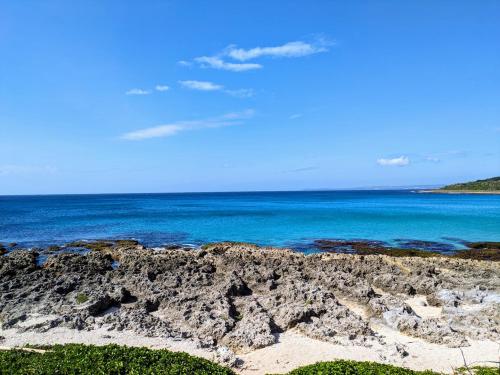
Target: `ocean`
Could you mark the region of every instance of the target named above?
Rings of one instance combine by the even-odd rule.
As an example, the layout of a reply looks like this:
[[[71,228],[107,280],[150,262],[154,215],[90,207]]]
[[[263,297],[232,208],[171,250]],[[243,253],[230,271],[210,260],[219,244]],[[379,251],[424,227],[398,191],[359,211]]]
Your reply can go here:
[[[325,191],[143,194],[65,195],[37,196],[0,196],[0,243],[15,242],[22,246],[44,246],[78,240],[134,238],[149,246],[159,246],[167,244],[183,244],[196,245],[216,241],[242,241],[263,245],[286,246],[306,251],[310,243],[317,239],[353,239],[378,240],[393,244],[409,240],[435,241],[451,248],[460,248],[464,241],[500,241],[500,195],[458,195],[417,193],[406,190],[378,191]]]

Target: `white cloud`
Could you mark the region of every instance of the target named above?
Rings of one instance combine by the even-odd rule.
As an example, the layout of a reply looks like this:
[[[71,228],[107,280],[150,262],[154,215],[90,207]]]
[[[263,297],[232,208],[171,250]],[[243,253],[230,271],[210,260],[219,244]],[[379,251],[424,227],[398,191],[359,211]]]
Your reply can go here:
[[[405,166],[409,165],[410,161],[408,157],[404,156],[399,156],[401,157],[387,159],[389,158],[383,158],[377,159],[377,163],[382,166]]]
[[[232,96],[240,98],[248,98],[254,96],[254,90],[252,89],[236,89],[234,90],[224,90],[224,92]]]
[[[289,116],[289,119],[292,120],[297,119],[303,116],[302,114],[298,113],[297,114],[293,114]]]
[[[213,91],[222,90],[224,86],[216,84],[212,82],[206,81],[189,80],[185,80],[183,81],[179,81],[180,84],[184,87],[190,89],[204,91]]]
[[[227,94],[235,97],[244,98],[248,98],[254,95],[254,89],[224,89],[224,86],[212,82],[206,81],[188,80],[178,82],[184,87],[192,90],[205,91],[221,91]]]
[[[192,62],[190,62],[185,60],[182,60],[178,61],[178,64],[182,66],[188,66],[186,67],[192,66]]]
[[[279,57],[300,57],[327,51],[325,43],[316,44],[312,44],[301,41],[297,41],[284,44],[280,46],[266,47],[257,47],[249,49],[236,48],[234,45],[227,48],[225,53],[233,59],[241,61],[245,61],[264,56]]]
[[[208,128],[216,128],[220,127],[238,125],[242,123],[242,120],[250,118],[254,115],[254,111],[252,109],[248,109],[241,112],[232,112],[214,118],[192,121],[182,121],[138,130],[123,134],[120,138],[126,140],[137,141],[147,139],[172,136],[184,131],[194,130]]]
[[[438,163],[442,160],[440,158],[432,156],[427,156],[426,158],[425,156],[425,161],[437,163]]]
[[[0,165],[0,176],[15,175],[23,175],[44,174],[42,175],[50,174],[54,174],[58,171],[55,167],[47,165],[21,165],[7,164],[5,165]]]
[[[203,56],[193,59],[197,62],[203,67],[208,67],[218,69],[231,71],[238,72],[251,70],[263,68],[261,64],[253,63],[233,63],[227,62],[218,57],[212,56],[213,57],[207,56]]]
[[[126,95],[148,95],[152,92],[148,90],[145,90],[137,88],[135,88],[128,90],[126,93]]]
[[[246,109],[246,110],[238,112],[231,112],[223,115],[220,117],[224,119],[235,120],[242,119],[246,119],[250,118],[254,116],[255,112],[253,109]]]
[[[156,85],[155,88],[156,90],[161,92],[168,91],[170,89],[169,86],[165,85]]]
[[[318,169],[318,167],[314,166],[307,166],[309,167],[304,167],[287,170],[283,171],[285,173],[293,173],[306,172]]]
[[[255,59],[262,57],[277,57],[289,58],[300,57],[328,51],[328,47],[334,44],[321,37],[317,37],[314,42],[295,41],[276,46],[260,47],[260,46],[248,49],[239,48],[235,45],[231,45],[227,47],[222,51],[212,56],[202,56],[194,58],[193,61],[203,68],[209,68],[239,72],[264,68],[261,63],[250,63],[244,61]],[[191,66],[194,62],[182,60],[177,63],[184,66]],[[228,59],[236,60],[236,62],[227,61]]]

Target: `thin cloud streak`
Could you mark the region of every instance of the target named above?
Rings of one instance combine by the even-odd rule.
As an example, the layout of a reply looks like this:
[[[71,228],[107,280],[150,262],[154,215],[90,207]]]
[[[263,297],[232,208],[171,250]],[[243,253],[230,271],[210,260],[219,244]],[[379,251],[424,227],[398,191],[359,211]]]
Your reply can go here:
[[[288,58],[305,56],[328,51],[324,43],[317,45],[308,43],[301,41],[294,41],[279,46],[267,47],[257,47],[249,49],[236,48],[235,46],[230,46],[226,51],[227,56],[239,61],[245,61],[265,56],[276,57],[284,57]]]
[[[0,165],[0,176],[17,175],[40,175],[38,174],[47,175],[51,175],[57,173],[57,168],[49,165],[26,165],[8,164]]]
[[[155,90],[161,92],[167,91],[171,88],[169,86],[165,85],[156,85],[155,88]]]
[[[239,98],[249,98],[254,96],[254,90],[252,89],[237,89],[233,90],[225,90],[223,91],[229,95]]]
[[[179,84],[185,88],[192,90],[203,91],[214,91],[223,92],[231,96],[242,98],[248,98],[254,95],[254,89],[225,89],[223,85],[218,84],[208,81],[185,80],[183,81],[179,81]]]
[[[213,57],[207,56],[203,56],[193,59],[198,63],[199,63],[201,67],[206,68],[211,68],[230,71],[239,72],[258,69],[262,68],[262,64],[252,63],[235,63],[227,62],[218,57],[212,56]]]
[[[410,161],[408,157],[404,156],[399,156],[401,157],[393,158],[383,158],[377,159],[377,163],[382,166],[405,166],[409,165]]]
[[[232,112],[214,118],[192,121],[182,121],[138,130],[123,134],[120,138],[124,140],[133,141],[138,141],[147,139],[172,136],[184,131],[195,130],[209,128],[216,128],[228,126],[232,126],[242,124],[242,120],[251,118],[254,114],[254,110],[248,109],[241,112]]]
[[[305,167],[288,170],[284,171],[284,173],[297,173],[306,172],[319,169],[318,167],[314,166],[308,166],[310,167]]]
[[[205,91],[215,91],[222,90],[224,86],[207,81],[187,80],[183,80],[185,81],[179,81],[179,82],[183,87],[194,90]]]
[[[247,49],[239,48],[235,45],[230,45],[220,52],[212,56],[202,56],[194,58],[192,62],[184,60],[178,61],[178,65],[191,66],[193,62],[204,68],[208,68],[238,72],[262,69],[264,65],[257,63],[245,62],[247,61],[263,57],[284,58],[296,58],[328,51],[328,47],[334,44],[334,43],[323,38],[316,38],[315,42],[294,41],[286,43],[282,45],[274,46],[256,47]]]
[[[150,90],[146,90],[137,88],[134,88],[129,90],[124,94],[129,95],[148,95],[152,92]]]

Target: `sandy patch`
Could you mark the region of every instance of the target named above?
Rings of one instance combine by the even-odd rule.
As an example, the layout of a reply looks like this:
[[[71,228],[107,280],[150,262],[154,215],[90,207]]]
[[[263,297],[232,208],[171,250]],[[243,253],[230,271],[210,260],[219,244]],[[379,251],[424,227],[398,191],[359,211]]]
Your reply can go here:
[[[379,333],[384,333],[385,345],[375,343],[372,347],[337,345],[309,338],[295,332],[287,332],[281,335],[277,344],[251,352],[240,357],[246,362],[240,373],[246,375],[272,373],[278,374],[287,372],[297,367],[322,361],[332,361],[338,359],[345,359],[363,361],[375,361],[407,367],[416,370],[430,369],[446,373],[452,373],[453,369],[464,365],[459,348],[449,348],[439,345],[427,343],[421,340],[402,335],[388,328],[384,327],[379,329]],[[500,344],[489,341],[471,341],[471,346],[462,349],[468,363],[498,360]],[[395,343],[405,345],[408,354],[405,358],[396,352]]]
[[[405,303],[409,305],[415,312],[416,314],[425,319],[430,318],[439,318],[442,313],[442,307],[429,306],[425,296],[415,296],[411,298],[406,300],[405,299]]]

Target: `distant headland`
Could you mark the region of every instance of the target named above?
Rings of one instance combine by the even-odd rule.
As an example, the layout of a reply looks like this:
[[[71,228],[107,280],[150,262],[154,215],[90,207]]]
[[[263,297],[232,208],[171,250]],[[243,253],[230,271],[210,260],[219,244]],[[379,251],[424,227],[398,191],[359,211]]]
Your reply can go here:
[[[469,194],[500,194],[500,177],[492,177],[492,178],[473,181],[472,182],[458,183],[444,186],[438,189],[426,190],[422,190],[419,192],[426,193],[433,193],[456,194],[460,194],[464,193]]]

